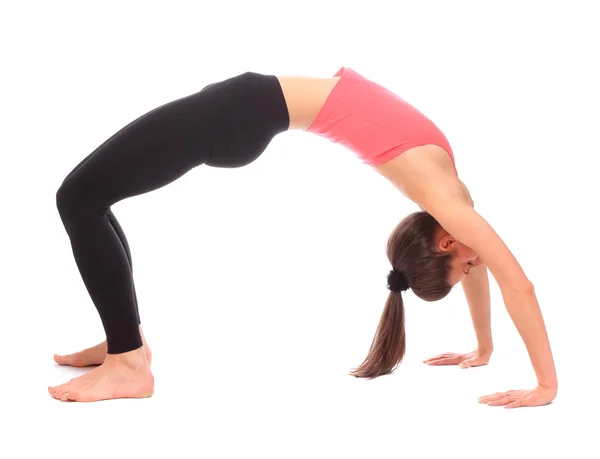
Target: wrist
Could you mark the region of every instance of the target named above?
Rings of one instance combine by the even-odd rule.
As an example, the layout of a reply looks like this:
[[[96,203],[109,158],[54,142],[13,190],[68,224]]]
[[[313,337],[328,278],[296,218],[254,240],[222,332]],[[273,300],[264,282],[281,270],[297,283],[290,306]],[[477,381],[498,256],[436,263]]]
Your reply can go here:
[[[491,343],[484,345],[478,344],[477,351],[479,354],[484,355],[491,355],[493,352],[493,346]]]
[[[543,384],[538,383],[537,390],[539,392],[543,394],[548,401],[553,401],[557,396],[557,392],[558,388],[557,385],[550,386]]]
[[[539,387],[545,391],[547,391],[552,394],[556,395],[558,387],[558,384],[556,380],[552,380],[554,381],[538,381],[538,387]]]

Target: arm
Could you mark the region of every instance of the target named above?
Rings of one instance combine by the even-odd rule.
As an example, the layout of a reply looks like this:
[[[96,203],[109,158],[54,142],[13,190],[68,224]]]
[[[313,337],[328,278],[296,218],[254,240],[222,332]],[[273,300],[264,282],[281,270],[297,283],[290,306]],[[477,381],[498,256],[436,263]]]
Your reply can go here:
[[[483,265],[470,270],[468,275],[464,277],[461,283],[469,308],[478,344],[478,350],[483,353],[489,355],[493,350],[493,344],[491,327],[490,302],[491,304],[488,274],[487,266]]]
[[[493,346],[490,315],[490,296],[488,274],[486,265],[481,265],[470,270],[468,275],[464,277],[461,282],[468,304],[477,340],[477,350],[467,353],[456,353],[448,352],[427,359],[423,362],[429,365],[458,365],[462,368],[467,368],[484,365],[488,363],[493,351]]]
[[[467,368],[487,364],[493,351],[490,308],[491,303],[489,286],[488,269],[484,264],[470,270],[468,275],[463,278],[461,283],[468,305],[477,340],[477,351],[465,354],[445,353],[423,361],[431,365],[444,364],[460,364],[461,368]],[[459,186],[463,191],[464,198],[470,206],[474,208],[474,203],[466,186],[459,180]]]
[[[489,285],[488,268],[484,264],[470,270],[468,275],[464,277],[461,283],[469,308],[478,344],[478,352],[489,356],[493,350],[493,344],[491,326],[491,316],[490,311],[491,302]],[[470,194],[463,182],[459,180],[460,185],[462,188],[466,199],[470,206],[474,208],[474,203]]]
[[[424,196],[421,206],[434,217],[446,231],[477,252],[497,281],[501,291],[506,308],[526,347],[538,380],[538,387],[543,389],[548,402],[556,397],[557,385],[557,378],[551,350],[541,311],[532,284],[526,276],[518,262],[499,236],[484,218],[480,215],[461,196],[462,190],[440,186],[430,186]]]

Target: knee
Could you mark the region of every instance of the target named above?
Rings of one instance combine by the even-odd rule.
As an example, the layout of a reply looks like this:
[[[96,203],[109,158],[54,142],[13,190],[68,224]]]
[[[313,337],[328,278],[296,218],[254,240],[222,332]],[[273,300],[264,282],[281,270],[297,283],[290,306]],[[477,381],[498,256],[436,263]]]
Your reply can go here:
[[[80,209],[80,197],[84,196],[73,181],[65,180],[58,189],[56,193],[56,206],[62,221],[65,225],[76,215],[78,207]]]
[[[67,203],[69,199],[68,194],[68,186],[65,185],[65,181],[58,189],[56,193],[56,206],[59,213],[62,219],[66,215]]]

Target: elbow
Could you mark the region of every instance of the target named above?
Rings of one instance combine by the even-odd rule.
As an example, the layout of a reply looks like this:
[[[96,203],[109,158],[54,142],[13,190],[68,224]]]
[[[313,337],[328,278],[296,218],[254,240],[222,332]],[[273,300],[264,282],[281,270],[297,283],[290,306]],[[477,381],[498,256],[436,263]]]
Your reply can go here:
[[[503,297],[518,297],[535,295],[534,285],[528,281],[527,282],[523,282],[516,285],[511,285],[503,291]]]
[[[517,291],[522,294],[534,294],[534,286],[529,280],[521,285],[517,288]]]

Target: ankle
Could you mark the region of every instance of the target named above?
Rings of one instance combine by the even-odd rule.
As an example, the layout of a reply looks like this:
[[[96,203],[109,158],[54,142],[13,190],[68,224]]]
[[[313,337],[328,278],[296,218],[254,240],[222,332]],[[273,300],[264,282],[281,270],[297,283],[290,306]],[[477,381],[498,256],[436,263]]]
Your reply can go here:
[[[131,368],[136,369],[149,366],[143,346],[134,350],[122,353],[116,354],[107,354],[105,361],[105,363],[117,365],[123,365]]]
[[[148,343],[147,342],[143,331],[141,325],[139,327],[140,335],[142,339],[143,346],[146,348],[148,347]]]

